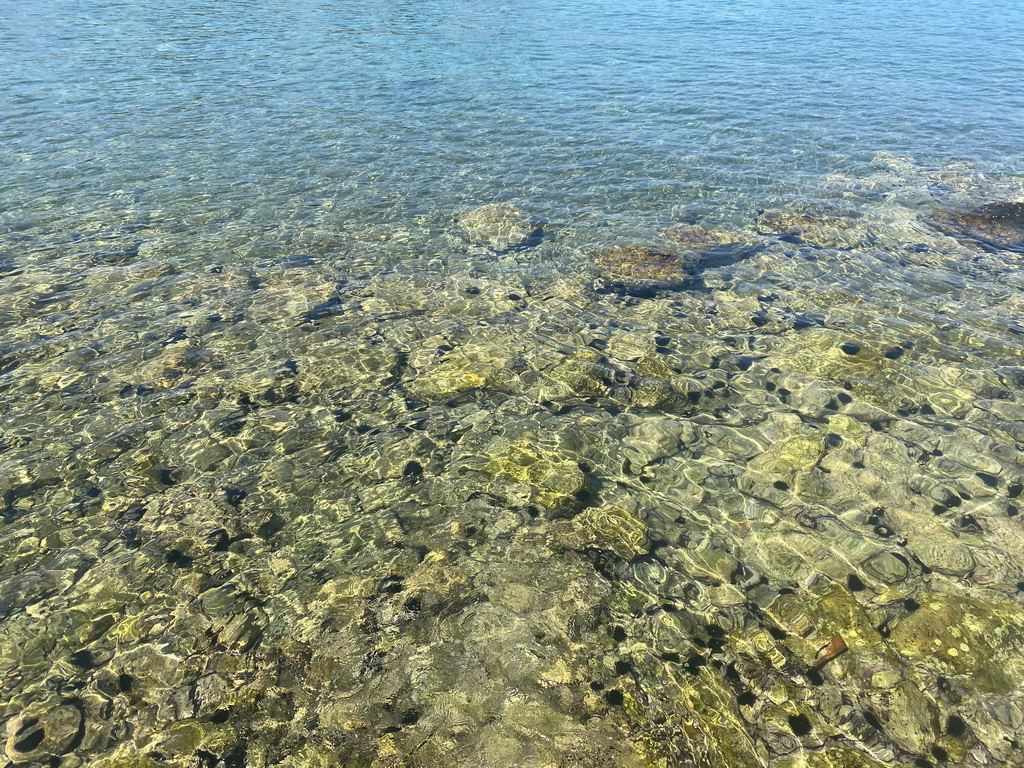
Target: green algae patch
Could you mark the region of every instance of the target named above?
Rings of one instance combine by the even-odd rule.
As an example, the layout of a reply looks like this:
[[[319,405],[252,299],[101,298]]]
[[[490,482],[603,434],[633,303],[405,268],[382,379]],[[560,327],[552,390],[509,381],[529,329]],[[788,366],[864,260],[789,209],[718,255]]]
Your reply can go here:
[[[756,472],[783,477],[790,477],[799,472],[808,472],[816,466],[825,453],[824,438],[816,435],[794,435],[776,442],[763,453],[748,463],[748,468]]]
[[[578,550],[592,547],[611,551],[623,558],[628,560],[646,553],[651,545],[647,525],[634,514],[613,506],[588,508],[574,518],[569,525],[569,530],[557,536],[558,542],[566,547]]]
[[[737,707],[735,698],[728,686],[716,673],[703,667],[697,675],[679,681],[681,699],[696,717],[697,725],[692,735],[705,743],[709,765],[715,768],[763,768],[766,763],[750,735]]]
[[[1008,602],[986,602],[975,598],[947,595],[929,595],[919,599],[920,607],[900,621],[893,631],[890,640],[903,656],[982,692],[1005,693],[1024,682],[1024,670],[1019,659],[1019,651],[1024,643],[1024,611],[1019,604]]]
[[[777,768],[884,768],[885,764],[879,762],[859,751],[848,749],[827,749],[819,752],[808,752],[779,762]]]
[[[510,443],[503,441],[492,447],[491,459],[483,466],[484,471],[508,482],[525,484],[532,488],[536,501],[548,507],[562,507],[571,503],[584,484],[583,474],[577,463],[547,451],[530,441],[524,440]]]
[[[94,768],[160,768],[166,764],[158,762],[146,755],[136,754],[120,756],[98,760],[94,765]]]

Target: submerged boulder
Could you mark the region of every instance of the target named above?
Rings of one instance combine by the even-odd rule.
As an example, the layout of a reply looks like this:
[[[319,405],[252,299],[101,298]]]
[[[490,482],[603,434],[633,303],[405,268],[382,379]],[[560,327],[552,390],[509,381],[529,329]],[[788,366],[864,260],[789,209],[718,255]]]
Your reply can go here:
[[[679,287],[688,277],[685,268],[690,264],[676,248],[640,244],[610,246],[598,252],[593,260],[601,275],[596,286],[628,293],[653,291]]]
[[[472,243],[500,251],[529,244],[538,237],[539,224],[519,207],[508,203],[495,203],[481,206],[459,217],[458,224]]]
[[[661,236],[678,248],[690,250],[703,250],[715,248],[722,245],[731,243],[735,240],[725,233],[709,230],[697,225],[682,227],[675,227],[665,230]]]
[[[987,250],[1009,250],[1024,254],[1024,202],[1002,202],[988,204],[962,215],[940,214],[933,218],[932,224],[943,233],[974,243]]]
[[[794,236],[806,242],[824,247],[845,247],[851,244],[850,232],[852,226],[846,221],[833,217],[814,215],[778,210],[767,210],[760,215],[757,221],[758,228],[763,233]]]

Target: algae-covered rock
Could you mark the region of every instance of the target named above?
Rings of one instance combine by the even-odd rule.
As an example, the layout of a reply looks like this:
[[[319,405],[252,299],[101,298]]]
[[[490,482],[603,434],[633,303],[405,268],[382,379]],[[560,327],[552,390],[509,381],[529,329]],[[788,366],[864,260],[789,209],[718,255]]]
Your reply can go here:
[[[538,502],[549,507],[558,507],[571,503],[583,486],[583,474],[577,463],[561,456],[549,449],[529,441],[521,440],[516,442],[496,441],[489,451],[489,459],[483,468],[487,472],[509,482],[526,484],[531,487]]]
[[[613,245],[598,252],[595,256],[594,261],[603,280],[626,291],[638,291],[653,290],[677,287],[687,279],[685,268],[690,264],[677,249],[660,246],[637,244],[630,245]]]
[[[538,225],[520,207],[506,203],[495,203],[479,207],[459,217],[459,225],[473,243],[497,250],[504,250],[526,244],[536,235]]]
[[[807,242],[827,247],[842,247],[848,244],[848,232],[851,228],[849,222],[838,218],[775,210],[768,210],[760,215],[757,222],[760,230],[767,233],[796,236]]]
[[[943,232],[979,245],[988,250],[1009,250],[1024,254],[1024,202],[999,202],[985,205],[964,214],[940,214],[934,217],[932,222],[935,227]]]
[[[704,742],[707,765],[714,768],[764,768],[767,763],[758,745],[750,735],[746,723],[740,714],[734,696],[725,682],[715,670],[703,666],[696,675],[680,680],[680,697],[696,718],[696,728],[688,736]]]
[[[7,722],[6,754],[14,763],[29,763],[57,758],[69,751],[74,743],[81,738],[85,715],[79,707],[69,704],[58,704],[49,706],[41,704],[29,708]]]
[[[662,232],[661,237],[670,242],[674,246],[681,249],[700,251],[713,248],[736,240],[726,233],[710,230],[698,225],[682,227],[673,227]]]
[[[884,764],[873,759],[864,753],[851,749],[826,749],[816,752],[806,752],[796,756],[786,758],[778,762],[778,768],[884,768]]]
[[[1024,608],[1013,602],[988,602],[975,598],[950,595],[933,594],[918,597],[919,608],[903,618],[892,631],[890,642],[903,656],[975,690],[996,693],[1006,692],[1024,683],[1024,669],[1019,652],[1024,645]]]
[[[582,549],[590,547],[612,551],[627,560],[648,552],[650,542],[647,525],[636,515],[614,506],[589,507],[574,518],[570,529],[559,536],[559,542],[565,546],[574,549]]]

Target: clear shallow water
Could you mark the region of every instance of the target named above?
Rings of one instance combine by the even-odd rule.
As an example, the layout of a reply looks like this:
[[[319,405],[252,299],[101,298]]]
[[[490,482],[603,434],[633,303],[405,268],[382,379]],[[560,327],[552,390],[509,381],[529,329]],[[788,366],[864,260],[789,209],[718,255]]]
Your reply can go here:
[[[1024,552],[1018,501],[1023,483],[1019,228],[955,217],[991,202],[1022,200],[1024,16],[1014,3],[803,3],[794,1],[716,4],[376,3],[48,3],[7,7],[0,23],[0,399],[3,524],[0,528],[0,660],[9,762],[44,765],[416,766],[724,766],[1021,765]],[[464,214],[491,202],[510,203],[511,240]],[[831,661],[820,655],[838,636],[849,650]]]

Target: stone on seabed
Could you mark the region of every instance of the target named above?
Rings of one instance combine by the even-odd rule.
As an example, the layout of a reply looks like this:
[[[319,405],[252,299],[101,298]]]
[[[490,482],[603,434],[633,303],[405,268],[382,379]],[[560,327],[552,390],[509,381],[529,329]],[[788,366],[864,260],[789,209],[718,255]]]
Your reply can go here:
[[[479,207],[459,217],[459,225],[472,243],[498,250],[504,250],[525,244],[535,235],[537,227],[529,215],[517,206],[506,203],[495,203]]]

